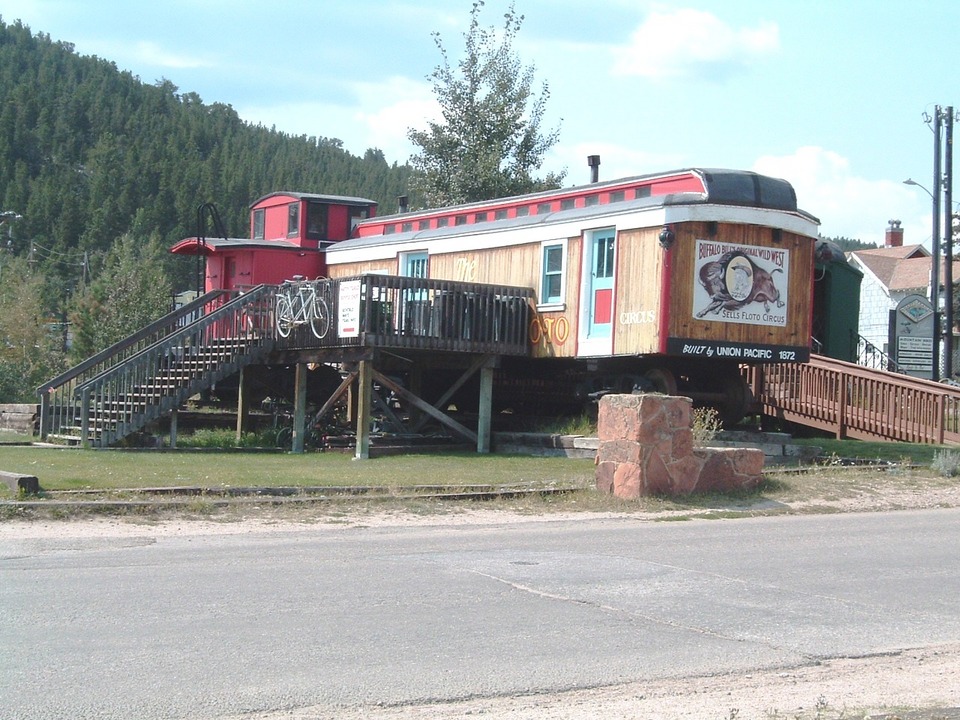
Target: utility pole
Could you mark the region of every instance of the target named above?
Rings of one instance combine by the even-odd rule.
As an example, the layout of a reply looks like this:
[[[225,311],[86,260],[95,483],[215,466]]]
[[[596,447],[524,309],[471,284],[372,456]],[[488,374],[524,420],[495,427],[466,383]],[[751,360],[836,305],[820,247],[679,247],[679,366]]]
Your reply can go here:
[[[944,350],[946,371],[944,376],[950,380],[954,374],[954,366],[953,329],[954,325],[953,308],[953,272],[952,179],[953,154],[952,150],[954,117],[954,108],[950,105],[942,116],[945,128],[944,151],[944,173],[942,183],[944,198],[944,239],[946,260],[944,270],[944,283],[946,295],[945,312],[945,339]]]
[[[934,314],[934,333],[932,351],[932,379],[938,382],[941,378],[940,356],[941,328],[940,301],[940,265],[941,261],[940,238],[940,190],[942,186],[941,167],[941,107],[937,105],[932,119],[934,136],[934,165],[932,203],[932,212],[933,216],[932,231],[931,294],[930,298]]]

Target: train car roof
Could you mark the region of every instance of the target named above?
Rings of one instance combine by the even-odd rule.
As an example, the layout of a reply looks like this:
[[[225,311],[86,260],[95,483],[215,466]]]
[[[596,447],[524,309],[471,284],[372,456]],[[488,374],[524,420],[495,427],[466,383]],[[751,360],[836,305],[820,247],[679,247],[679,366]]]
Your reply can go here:
[[[201,246],[205,248],[204,254],[214,254],[225,250],[254,248],[259,249],[290,251],[305,251],[298,243],[287,240],[255,240],[247,238],[236,238],[206,237]],[[178,242],[170,249],[171,253],[186,255],[194,255],[200,252],[201,244],[198,237],[188,237]]]
[[[802,224],[820,224],[817,218],[797,208],[795,192],[787,181],[743,171],[698,169],[627,178],[581,186],[428,211],[378,217],[361,223],[369,225],[398,223],[436,214],[465,211],[513,201],[529,202],[586,191],[596,192],[641,181],[694,172],[700,177],[706,190],[702,192],[678,192],[522,216],[476,223],[362,236],[332,244],[326,251],[331,254],[364,248],[439,239],[466,234],[498,231],[599,218],[658,208],[703,205],[720,205],[786,212],[800,220]]]
[[[707,168],[685,168],[664,172],[632,176],[514,196],[388,215],[382,215],[363,221],[360,225],[373,225],[419,217],[483,209],[488,207],[521,203],[531,203],[559,197],[610,190],[622,186],[640,185],[655,181],[691,176],[698,178],[705,190],[705,202],[798,211],[795,191],[788,181],[749,171]]]
[[[265,195],[259,198],[249,206],[252,208],[266,200],[276,196],[290,197],[300,200],[312,200],[332,204],[363,205],[379,205],[376,201],[362,197],[333,195],[287,191],[277,191]]]

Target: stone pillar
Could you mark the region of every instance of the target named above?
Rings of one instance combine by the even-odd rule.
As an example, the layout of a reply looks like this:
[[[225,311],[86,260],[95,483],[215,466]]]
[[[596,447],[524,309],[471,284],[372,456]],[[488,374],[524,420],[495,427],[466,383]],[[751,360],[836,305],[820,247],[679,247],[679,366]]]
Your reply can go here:
[[[721,491],[755,486],[761,482],[764,457],[763,450],[751,448],[694,448],[691,419],[692,402],[689,398],[651,394],[633,395],[607,395],[601,399],[598,416],[598,448],[595,477],[598,490],[627,499],[656,494],[683,495],[698,491]]]

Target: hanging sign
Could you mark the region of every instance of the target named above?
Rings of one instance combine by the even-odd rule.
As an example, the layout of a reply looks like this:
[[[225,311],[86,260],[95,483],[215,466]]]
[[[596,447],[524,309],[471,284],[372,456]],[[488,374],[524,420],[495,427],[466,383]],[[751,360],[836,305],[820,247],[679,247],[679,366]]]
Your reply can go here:
[[[339,284],[338,305],[338,336],[342,338],[359,337],[360,310],[361,306],[361,280],[356,280],[344,281]]]

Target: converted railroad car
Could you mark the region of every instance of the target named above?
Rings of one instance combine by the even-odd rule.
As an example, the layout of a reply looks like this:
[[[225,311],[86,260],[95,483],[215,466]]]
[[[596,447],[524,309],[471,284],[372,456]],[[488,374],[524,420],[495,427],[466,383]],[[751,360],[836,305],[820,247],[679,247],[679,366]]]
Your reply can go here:
[[[221,289],[230,290],[264,284],[278,284],[296,276],[314,278],[326,275],[324,250],[333,243],[351,238],[359,221],[376,215],[377,202],[363,198],[290,192],[275,192],[261,197],[250,206],[250,238],[192,237],[186,238],[171,248],[171,252],[183,255],[205,255],[204,292]]]
[[[635,389],[681,393],[721,407],[728,421],[740,417],[749,403],[749,391],[739,372],[742,364],[805,361],[809,358],[814,256],[818,219],[798,209],[795,192],[787,181],[743,171],[688,169],[434,210],[408,212],[359,221],[354,238],[326,247],[326,273],[331,277],[350,277],[367,273],[394,274],[535,288],[536,301],[529,332],[532,359],[505,359],[500,381],[515,386],[508,398],[519,403],[529,388],[536,387],[540,405]]]

